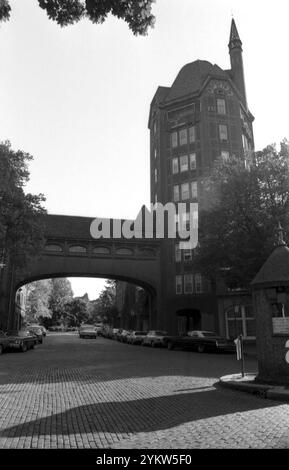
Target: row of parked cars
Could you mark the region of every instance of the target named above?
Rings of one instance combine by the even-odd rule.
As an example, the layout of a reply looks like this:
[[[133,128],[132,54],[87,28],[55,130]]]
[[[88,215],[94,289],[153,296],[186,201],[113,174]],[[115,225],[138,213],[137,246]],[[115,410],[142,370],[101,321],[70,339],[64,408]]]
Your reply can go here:
[[[156,347],[165,347],[171,350],[174,349],[195,350],[200,353],[208,351],[236,352],[236,347],[234,341],[218,336],[215,332],[199,330],[190,331],[184,335],[180,336],[171,336],[165,331],[156,330],[144,331],[134,331],[114,328],[110,329],[109,328],[101,331],[102,336],[120,341],[121,342],[129,344]]]
[[[22,352],[26,352],[27,350],[32,349],[38,344],[43,344],[43,339],[46,335],[46,330],[43,326],[37,325],[28,325],[17,332],[17,330],[0,331],[0,355],[6,350],[17,350]]]

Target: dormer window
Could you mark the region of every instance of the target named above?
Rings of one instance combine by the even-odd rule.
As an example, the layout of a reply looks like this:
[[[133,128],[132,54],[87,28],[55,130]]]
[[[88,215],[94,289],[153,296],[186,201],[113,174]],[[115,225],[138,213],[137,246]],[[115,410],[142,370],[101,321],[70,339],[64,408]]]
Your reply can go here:
[[[225,115],[226,113],[226,104],[225,99],[219,98],[217,100],[217,113],[220,114]]]

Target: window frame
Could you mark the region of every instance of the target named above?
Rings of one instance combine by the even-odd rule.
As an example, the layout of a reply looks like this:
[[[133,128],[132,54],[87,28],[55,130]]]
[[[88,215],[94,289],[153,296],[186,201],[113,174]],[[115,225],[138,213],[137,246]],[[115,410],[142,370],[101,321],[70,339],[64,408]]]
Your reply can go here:
[[[176,275],[175,278],[175,289],[176,295],[181,295],[183,292],[183,282],[182,275]],[[178,292],[178,288],[179,286],[179,290]],[[181,282],[178,282],[179,281]]]
[[[219,138],[221,142],[228,142],[228,128],[227,124],[221,123],[219,125]],[[224,135],[222,138],[222,134],[223,134],[227,137],[224,138]],[[225,131],[225,132],[222,131],[226,130]]]
[[[226,105],[226,100],[223,98],[218,98],[216,99],[217,103],[217,114],[221,115],[225,115],[227,114]],[[222,103],[222,104],[220,103],[221,101]]]

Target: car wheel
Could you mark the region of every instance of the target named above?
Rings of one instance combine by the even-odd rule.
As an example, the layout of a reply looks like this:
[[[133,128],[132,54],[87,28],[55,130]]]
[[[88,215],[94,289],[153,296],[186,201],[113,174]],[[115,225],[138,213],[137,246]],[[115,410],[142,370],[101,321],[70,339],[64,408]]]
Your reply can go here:
[[[27,350],[27,344],[26,343],[22,343],[20,348],[21,352],[26,352]]]
[[[167,348],[170,350],[173,350],[174,349],[174,345],[170,340],[167,344]]]
[[[35,346],[34,342],[31,346],[31,349],[34,349]]]
[[[199,353],[203,353],[205,350],[205,346],[203,345],[198,345],[197,350]]]
[[[0,345],[0,356],[3,352],[3,347],[4,346]]]

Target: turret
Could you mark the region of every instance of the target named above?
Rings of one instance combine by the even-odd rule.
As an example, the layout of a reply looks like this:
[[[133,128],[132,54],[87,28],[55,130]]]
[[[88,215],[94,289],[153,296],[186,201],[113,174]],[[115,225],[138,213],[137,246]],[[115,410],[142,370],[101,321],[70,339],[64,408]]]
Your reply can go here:
[[[244,72],[242,54],[242,45],[234,19],[232,19],[230,35],[229,46],[228,44],[229,50],[231,63],[231,67],[232,79],[243,98],[244,104],[247,108],[246,92],[245,85]]]

